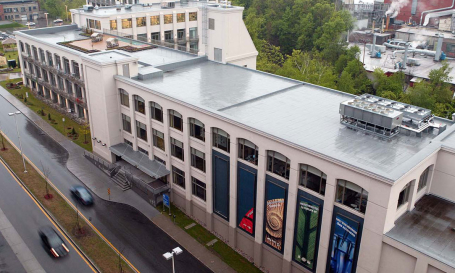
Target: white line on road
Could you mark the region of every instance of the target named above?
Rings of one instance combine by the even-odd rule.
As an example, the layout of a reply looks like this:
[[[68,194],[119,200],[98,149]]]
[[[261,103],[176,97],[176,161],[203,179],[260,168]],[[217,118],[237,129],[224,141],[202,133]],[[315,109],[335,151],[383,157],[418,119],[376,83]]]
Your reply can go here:
[[[20,262],[23,266],[27,273],[47,273],[42,267],[18,233],[1,209],[0,210],[0,232],[3,236],[10,246]]]

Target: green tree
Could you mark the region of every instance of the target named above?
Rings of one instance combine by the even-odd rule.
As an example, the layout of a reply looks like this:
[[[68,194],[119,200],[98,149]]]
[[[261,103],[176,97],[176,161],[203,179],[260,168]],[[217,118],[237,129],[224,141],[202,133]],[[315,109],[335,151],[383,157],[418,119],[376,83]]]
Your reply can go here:
[[[431,87],[429,83],[424,81],[419,83],[415,84],[413,88],[410,89],[409,95],[409,99],[411,104],[425,108],[432,109],[434,108],[436,102],[434,98],[431,93]]]
[[[354,82],[351,76],[347,71],[343,71],[339,80],[338,81],[338,90],[349,93],[354,94],[356,93],[354,86]]]
[[[452,99],[451,85],[449,82],[453,79],[449,75],[452,70],[452,67],[450,67],[448,62],[444,61],[439,69],[435,69],[431,70],[429,74],[430,84],[430,88],[437,102],[442,103],[449,103]]]

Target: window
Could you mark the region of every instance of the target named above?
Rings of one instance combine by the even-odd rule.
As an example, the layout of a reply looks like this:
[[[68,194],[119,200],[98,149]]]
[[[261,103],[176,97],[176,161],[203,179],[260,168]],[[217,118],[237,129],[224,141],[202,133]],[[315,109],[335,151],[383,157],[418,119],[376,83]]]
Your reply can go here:
[[[49,82],[48,75],[46,70],[42,69],[42,72],[43,78],[45,82]]]
[[[150,153],[146,150],[140,147],[138,147],[138,151],[148,156],[149,154]]]
[[[129,107],[129,96],[128,92],[124,91],[126,90],[120,89],[119,88],[120,95],[120,99],[121,105],[128,107]]]
[[[67,93],[72,94],[73,94],[72,83],[70,81],[66,80],[65,81],[67,89]]]
[[[397,207],[398,208],[407,203],[409,195],[411,182],[407,184],[404,189],[400,192],[398,200]]]
[[[197,31],[197,27],[192,27],[194,28],[189,28],[189,38],[192,39],[197,39],[198,37]]]
[[[35,68],[36,74],[38,78],[41,78],[41,74],[40,70],[38,66],[35,66]]]
[[[131,133],[131,121],[130,117],[126,116],[127,115],[122,114],[122,118],[123,130],[127,132]]]
[[[183,188],[185,188],[185,175],[184,171],[181,170],[173,166],[172,165],[173,183]]]
[[[418,187],[417,191],[419,191],[426,187],[427,185],[428,178],[431,165],[430,167],[426,168],[422,174],[421,175],[419,180]]]
[[[54,75],[51,73],[49,73],[50,82],[52,86],[56,86],[56,83]]]
[[[62,68],[61,64],[61,60],[59,55],[55,54],[54,53],[55,60],[55,64],[56,68],[60,70]]]
[[[133,145],[134,144],[130,141],[126,139],[124,139],[124,143],[132,147]]]
[[[25,51],[23,42],[21,40],[20,42],[20,46],[21,52],[24,52]]]
[[[151,40],[161,40],[160,36],[160,32],[153,32],[155,33],[151,33]]]
[[[62,78],[58,76],[57,77],[58,83],[58,87],[60,90],[64,90],[64,83]]]
[[[136,17],[136,21],[137,27],[141,27],[146,26],[146,17],[138,17],[137,19]]]
[[[166,165],[166,162],[162,159],[158,157],[156,155],[154,156],[154,160],[155,160],[164,165]]]
[[[164,24],[172,24],[173,22],[173,14],[168,14],[164,15]]]
[[[26,8],[25,7],[21,7],[21,12],[26,12]]]
[[[136,111],[140,113],[145,114],[145,100],[141,97],[137,95],[134,95],[135,107],[135,111]]]
[[[173,31],[171,30],[167,31],[164,32],[165,40],[168,41],[172,40],[173,43]]]
[[[117,30],[117,20],[110,20],[110,29],[113,30]]]
[[[213,146],[220,149],[225,151],[229,153],[230,151],[230,139],[229,134],[222,130],[217,128],[213,128]]]
[[[153,145],[158,148],[164,151],[165,151],[165,147],[164,134],[161,132],[154,129],[152,129],[153,137]]]
[[[151,25],[159,25],[160,23],[160,16],[158,15],[154,16],[152,16],[150,17],[150,21]]]
[[[122,19],[122,29],[127,29],[132,28],[132,19],[130,18],[125,18],[127,19]]]
[[[189,21],[197,21],[197,12],[190,12],[189,15]]]
[[[193,118],[189,118],[190,132],[190,136],[194,137],[200,140],[205,141],[205,125],[201,122],[198,120]]]
[[[99,30],[101,30],[101,22],[99,20],[95,20],[95,28]]]
[[[258,147],[253,143],[245,139],[239,139],[238,150],[238,157],[249,162],[253,164],[258,165]]]
[[[209,18],[209,29],[211,30],[215,30],[215,20],[213,18]]]
[[[53,66],[53,60],[52,53],[48,51],[45,53],[47,54],[48,64],[49,66]]]
[[[290,167],[290,161],[288,158],[281,154],[277,152],[273,151],[268,151],[267,154],[267,159],[268,161],[267,166],[267,170],[280,176],[281,176],[286,179],[289,179]]]
[[[325,173],[314,167],[304,164],[300,164],[300,172],[299,185],[300,185],[311,190],[323,195],[325,194],[325,190],[327,177]]]
[[[73,74],[76,78],[80,78],[80,74],[79,67],[78,63],[74,61],[72,61],[73,70]]]
[[[351,182],[344,180],[338,180],[337,184],[336,197],[335,201],[344,205],[351,208],[361,212],[361,213],[365,213],[367,204],[368,196],[368,192],[359,186]]]
[[[446,52],[455,53],[455,44],[451,44],[447,43],[446,48]]]
[[[199,180],[193,177],[192,178],[192,194],[205,201],[206,201],[206,184]]]
[[[177,23],[185,22],[185,13],[178,13],[177,16]]]
[[[145,141],[147,141],[147,132],[146,125],[138,121],[136,121],[136,129],[137,137]]]
[[[25,46],[26,44],[26,49],[28,57],[29,56],[31,56],[31,52],[30,45],[26,43]]]
[[[191,148],[191,166],[192,166],[204,172],[205,172],[205,165],[206,167],[205,160],[205,154],[197,149]]]
[[[70,74],[70,67],[69,60],[65,58],[63,58],[64,69],[65,73]]]
[[[163,122],[163,112],[162,108],[159,104],[154,102],[150,102],[151,116],[151,118],[161,122]]]
[[[185,40],[185,29],[178,29],[177,32],[177,39],[181,41]]]
[[[38,60],[38,52],[36,47],[34,46],[32,46],[33,54],[34,59],[37,60]]]
[[[40,58],[41,62],[46,63],[45,55],[44,51],[40,48],[39,50]]]
[[[169,110],[170,124],[171,127],[181,131],[183,131],[183,126],[182,115],[176,111],[172,110]]]
[[[171,142],[171,155],[175,157],[180,159],[180,160],[184,161],[184,149],[183,143],[173,138],[170,138]]]

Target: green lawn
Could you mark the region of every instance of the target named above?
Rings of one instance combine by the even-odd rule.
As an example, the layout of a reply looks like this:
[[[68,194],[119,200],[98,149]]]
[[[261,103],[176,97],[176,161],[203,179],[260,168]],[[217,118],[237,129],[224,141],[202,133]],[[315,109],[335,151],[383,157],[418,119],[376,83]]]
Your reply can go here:
[[[6,88],[7,82],[18,82],[23,80],[21,79],[13,79],[15,80],[4,81],[0,82],[0,85],[24,102],[24,98],[26,97],[25,93],[28,92],[28,96],[27,100],[26,105],[35,112],[39,114],[43,119],[51,125],[62,134],[66,135],[73,130],[67,128],[73,128],[79,136],[75,139],[71,138],[72,141],[83,148],[89,151],[92,151],[92,146],[90,138],[90,130],[84,136],[83,131],[83,127],[74,121],[69,118],[69,117],[58,112],[45,103],[34,97],[33,93],[31,92],[29,88],[24,86],[20,89],[10,89]],[[65,129],[63,126],[62,118],[65,118]],[[37,112],[41,112],[42,109],[45,115],[43,116]],[[87,143],[84,143],[85,139],[86,137]],[[49,115],[50,113],[51,120],[49,120]],[[56,121],[52,123],[52,119]]]
[[[25,25],[20,24],[16,22],[11,22],[13,23],[0,25],[0,29],[15,28],[21,27],[25,27]]]
[[[6,52],[2,49],[4,48],[0,46],[0,52],[6,55],[3,56],[5,56],[7,61],[12,59],[16,60],[17,64],[18,62],[19,64],[18,53],[17,51]],[[13,71],[10,71],[10,73],[21,72],[21,68],[16,67]],[[4,74],[9,72],[0,72],[0,74]],[[7,67],[6,65],[5,68]]]
[[[176,215],[175,223],[199,242],[216,254],[216,255],[237,272],[250,273],[261,273],[262,271],[257,268],[254,264],[250,262],[245,258],[229,246],[199,224],[187,230],[184,228],[195,221],[190,218],[179,209],[171,203],[171,213]],[[214,239],[219,239],[213,246],[207,246],[207,243]],[[166,208],[166,215],[168,215],[168,211]]]

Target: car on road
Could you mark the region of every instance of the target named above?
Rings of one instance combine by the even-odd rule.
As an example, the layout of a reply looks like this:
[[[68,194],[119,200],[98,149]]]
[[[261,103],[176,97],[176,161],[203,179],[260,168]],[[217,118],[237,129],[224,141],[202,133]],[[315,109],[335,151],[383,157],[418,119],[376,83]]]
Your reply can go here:
[[[55,258],[57,258],[65,256],[69,253],[69,250],[62,239],[61,238],[53,228],[49,226],[45,226],[45,227],[40,228],[38,232],[41,239],[45,246]]]
[[[34,26],[37,24],[33,22],[28,22],[24,25],[29,26]]]
[[[63,20],[61,19],[57,19],[53,21],[53,23],[58,24],[62,24],[63,22]]]
[[[70,190],[73,195],[74,195],[76,199],[84,205],[88,206],[93,204],[93,198],[91,194],[85,187],[77,185],[78,186],[73,186]]]

